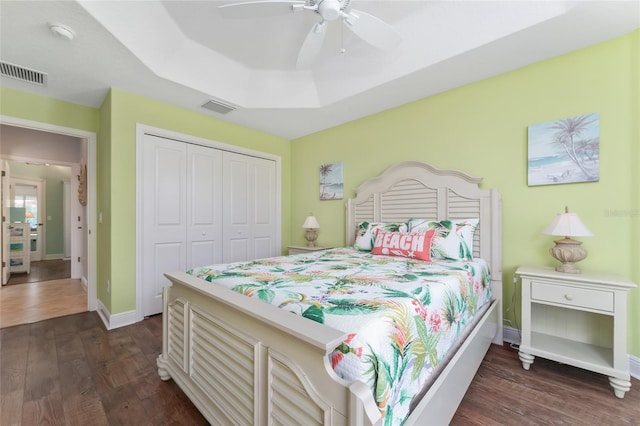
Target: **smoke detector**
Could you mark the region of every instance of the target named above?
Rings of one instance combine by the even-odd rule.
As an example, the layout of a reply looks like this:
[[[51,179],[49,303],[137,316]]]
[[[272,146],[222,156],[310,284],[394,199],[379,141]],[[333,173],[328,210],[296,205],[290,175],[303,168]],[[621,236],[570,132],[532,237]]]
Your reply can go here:
[[[74,39],[76,35],[75,31],[70,27],[66,25],[59,23],[50,23],[49,26],[50,29],[55,36],[65,39],[70,41]]]

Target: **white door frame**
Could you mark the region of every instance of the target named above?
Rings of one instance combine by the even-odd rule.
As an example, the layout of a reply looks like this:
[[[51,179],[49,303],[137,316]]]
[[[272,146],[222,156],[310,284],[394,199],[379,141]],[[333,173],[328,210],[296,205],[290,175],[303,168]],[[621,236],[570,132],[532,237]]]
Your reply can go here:
[[[1,204],[0,209],[0,213],[5,220],[0,220],[1,224],[1,233],[0,240],[2,244],[2,248],[0,250],[2,253],[2,275],[0,285],[6,285],[9,277],[9,269],[10,265],[9,260],[9,232],[8,228],[9,218],[10,188],[9,190],[10,173],[8,163],[4,160],[0,158],[0,171],[5,174],[0,179],[0,191],[1,195],[0,200]]]
[[[0,124],[5,124],[13,126],[66,135],[83,139],[87,141],[87,156],[86,160],[87,168],[87,223],[88,229],[82,231],[87,233],[88,248],[87,246],[87,272],[86,283],[82,283],[87,286],[87,307],[89,311],[95,311],[97,307],[97,216],[97,193],[96,171],[97,163],[97,138],[96,133],[78,129],[66,127],[14,117],[4,115],[0,115]]]
[[[282,186],[281,157],[276,155],[224,143],[141,124],[136,124],[136,131],[136,321],[144,320],[142,299],[143,295],[143,273],[142,269],[143,259],[143,225],[142,209],[143,199],[143,174],[142,159],[144,135],[149,134],[187,143],[195,144],[237,153],[275,161],[276,167],[276,186],[277,190],[276,199],[276,247],[281,250],[281,239],[282,205],[281,198]]]

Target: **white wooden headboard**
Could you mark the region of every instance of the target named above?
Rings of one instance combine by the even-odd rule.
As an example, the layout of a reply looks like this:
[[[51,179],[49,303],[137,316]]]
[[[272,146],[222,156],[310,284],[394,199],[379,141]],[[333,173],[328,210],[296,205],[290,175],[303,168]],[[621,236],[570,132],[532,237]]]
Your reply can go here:
[[[479,226],[474,236],[473,256],[487,260],[491,268],[492,284],[495,298],[502,299],[502,238],[501,195],[496,189],[480,190],[479,185],[483,178],[474,177],[457,170],[440,170],[426,163],[414,161],[406,161],[391,166],[379,176],[367,180],[356,189],[356,197],[347,200],[346,209],[346,244],[351,247],[354,243],[357,224],[363,221],[390,222],[404,222],[411,218],[420,218],[432,220],[479,218]]]

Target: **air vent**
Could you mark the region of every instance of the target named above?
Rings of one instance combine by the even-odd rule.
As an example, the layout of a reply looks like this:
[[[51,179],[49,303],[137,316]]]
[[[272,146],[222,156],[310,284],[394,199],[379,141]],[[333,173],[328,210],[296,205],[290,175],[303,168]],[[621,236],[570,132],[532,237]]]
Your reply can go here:
[[[202,107],[221,114],[225,114],[236,109],[237,107],[217,100],[211,99],[201,106]]]
[[[21,81],[43,86],[47,86],[47,74],[42,72],[20,66],[2,61],[0,61],[0,72],[2,76],[13,78]]]

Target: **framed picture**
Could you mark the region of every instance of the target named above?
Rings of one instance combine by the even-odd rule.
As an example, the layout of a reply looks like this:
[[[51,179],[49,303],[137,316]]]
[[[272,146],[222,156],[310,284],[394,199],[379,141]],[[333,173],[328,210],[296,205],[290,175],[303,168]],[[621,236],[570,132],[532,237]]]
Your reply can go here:
[[[339,200],[343,198],[343,162],[335,162],[333,163],[325,164],[320,166],[320,200]]]
[[[528,186],[584,182],[593,182],[599,180],[599,113],[593,113],[528,126]]]

